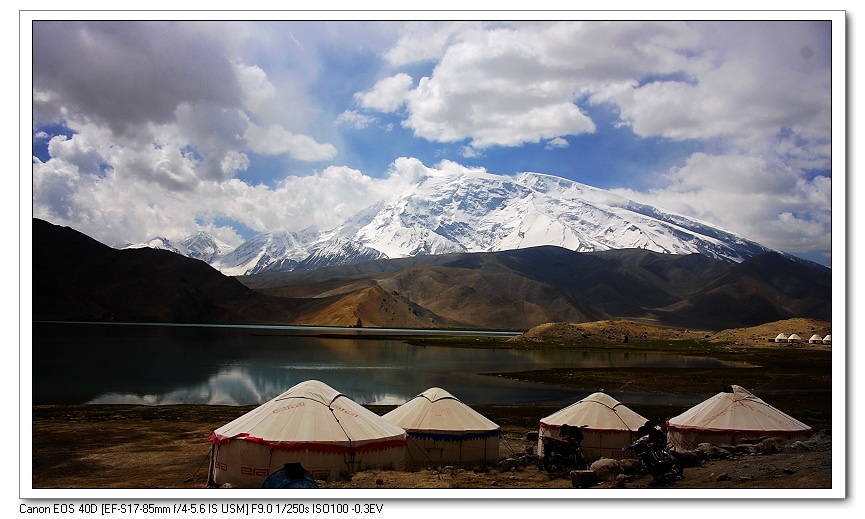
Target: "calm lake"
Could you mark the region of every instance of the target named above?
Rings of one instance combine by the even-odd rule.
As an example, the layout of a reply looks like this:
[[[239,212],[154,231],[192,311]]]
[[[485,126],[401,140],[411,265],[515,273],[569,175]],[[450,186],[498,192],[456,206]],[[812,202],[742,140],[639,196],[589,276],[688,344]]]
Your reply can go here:
[[[523,383],[482,373],[511,372],[559,367],[702,367],[725,366],[721,361],[679,356],[616,352],[521,351],[408,345],[394,336],[440,334],[489,336],[506,334],[491,332],[428,332],[413,330],[356,330],[296,327],[175,326],[59,323],[34,323],[32,346],[32,404],[116,403],[158,405],[175,404],[246,405],[261,404],[304,380],[319,379],[362,405],[400,405],[432,386],[443,388],[467,404],[569,404],[603,388],[565,389],[547,385]],[[623,403],[692,403],[711,395],[679,396],[605,391]],[[376,338],[357,338],[364,333],[374,333]]]

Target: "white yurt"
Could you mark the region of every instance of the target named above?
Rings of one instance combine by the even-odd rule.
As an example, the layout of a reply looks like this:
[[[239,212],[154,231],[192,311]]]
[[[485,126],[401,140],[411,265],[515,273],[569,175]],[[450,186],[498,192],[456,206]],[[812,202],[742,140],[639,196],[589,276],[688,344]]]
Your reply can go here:
[[[405,431],[320,381],[310,380],[296,385],[280,395],[217,429],[211,435],[212,449],[209,485],[220,486],[227,483],[239,488],[258,488],[271,473],[289,463],[298,462],[317,479],[333,479],[341,473],[352,473],[361,468],[391,468],[402,471],[405,455],[406,435]]]
[[[828,335],[826,335],[823,339],[823,344],[831,344],[832,342],[832,335],[830,334]]]
[[[797,343],[802,341],[801,337],[798,334],[794,333],[789,336],[788,337],[788,342],[791,343]]]
[[[822,337],[819,335],[815,334],[813,335],[812,335],[808,342],[812,344],[822,343]]]
[[[648,420],[603,392],[597,392],[540,420],[539,429],[538,457],[543,457],[542,437],[558,437],[562,424],[574,426],[587,426],[583,431],[582,449],[587,462],[602,458],[623,458],[621,448],[636,440],[636,430]]]
[[[496,462],[499,456],[500,427],[496,424],[462,402],[444,389],[433,386],[402,405],[383,415],[383,418],[405,430],[407,434],[406,456],[405,465],[407,470],[419,470],[427,467],[448,465],[461,466],[469,466],[485,462]]]
[[[779,333],[775,338],[775,342],[777,343],[784,342],[788,342],[788,338],[785,334],[781,333]]]
[[[773,407],[740,386],[728,386],[725,390],[667,421],[668,438],[676,447],[687,450],[692,450],[701,443],[733,445],[770,436],[778,436],[794,439],[807,439],[814,433],[810,427]]]

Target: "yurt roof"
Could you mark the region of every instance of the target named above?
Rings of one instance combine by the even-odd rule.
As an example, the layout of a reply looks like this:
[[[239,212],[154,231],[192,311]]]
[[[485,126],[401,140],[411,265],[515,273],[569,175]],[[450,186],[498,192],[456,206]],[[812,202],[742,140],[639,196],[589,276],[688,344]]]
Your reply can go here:
[[[560,425],[565,424],[577,426],[585,426],[589,429],[620,430],[634,431],[646,423],[647,419],[638,414],[603,392],[596,392],[577,402],[542,419],[540,424],[549,425]]]
[[[711,431],[754,431],[770,433],[775,432],[808,431],[810,427],[770,405],[740,386],[733,385],[668,421],[670,428],[707,430]]]
[[[436,433],[478,433],[499,430],[499,426],[462,402],[444,389],[434,387],[428,389],[402,405],[385,414],[383,418],[401,427],[409,432],[418,431]]]
[[[211,437],[212,442],[219,443],[237,438],[242,438],[272,445],[299,443],[334,444],[358,444],[394,440],[405,441],[405,431],[345,396],[323,382],[310,380],[296,385],[273,399],[215,430]]]

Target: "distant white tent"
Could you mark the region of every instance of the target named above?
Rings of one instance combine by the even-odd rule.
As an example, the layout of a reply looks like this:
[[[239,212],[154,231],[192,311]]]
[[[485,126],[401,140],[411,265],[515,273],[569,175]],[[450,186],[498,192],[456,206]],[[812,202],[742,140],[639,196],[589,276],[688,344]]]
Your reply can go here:
[[[810,427],[773,407],[740,386],[733,385],[681,414],[667,421],[668,439],[679,448],[691,450],[701,443],[736,445],[745,441],[771,436],[807,439],[814,433]]]
[[[785,334],[781,333],[780,333],[776,336],[775,341],[776,343],[785,342],[789,341],[788,340],[788,338]]]
[[[830,334],[828,335],[826,335],[823,339],[823,344],[831,344],[832,342],[832,335]]]
[[[811,344],[820,343],[822,343],[822,337],[819,335],[815,334],[807,341]]]
[[[603,392],[597,392],[540,420],[539,429],[538,456],[543,458],[543,449],[542,436],[558,437],[563,424],[575,426],[587,426],[583,431],[584,436],[582,447],[586,459],[590,461],[603,457],[610,458],[621,458],[623,454],[620,449],[636,440],[636,430],[648,420]]]
[[[238,488],[258,488],[271,473],[291,462],[298,462],[317,479],[331,479],[342,473],[352,473],[361,468],[393,468],[402,471],[405,456],[406,434],[404,430],[380,417],[322,382],[311,380],[296,385],[280,395],[214,431],[210,438],[213,445],[209,483],[218,486],[228,483]]]
[[[795,343],[800,342],[802,341],[801,337],[798,334],[794,333],[789,336],[788,337],[788,342],[791,343]]]
[[[485,462],[497,461],[499,457],[500,427],[441,388],[434,387],[427,390],[383,416],[383,418],[406,430],[407,435],[406,460],[406,468],[412,470],[444,465],[467,466]]]

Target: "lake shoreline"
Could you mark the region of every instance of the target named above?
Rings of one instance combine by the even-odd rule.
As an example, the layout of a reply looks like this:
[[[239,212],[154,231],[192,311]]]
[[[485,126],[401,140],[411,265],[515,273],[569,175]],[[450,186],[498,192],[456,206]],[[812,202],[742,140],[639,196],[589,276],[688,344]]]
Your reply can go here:
[[[553,408],[560,403],[559,408],[597,391],[606,392],[640,414],[653,417],[671,417],[732,384],[744,387],[773,406],[817,428],[832,427],[832,351],[830,346],[781,344],[770,343],[766,340],[754,344],[758,334],[750,333],[752,343],[747,345],[740,339],[723,342],[677,338],[680,330],[653,329],[658,335],[638,338],[631,329],[631,341],[624,343],[615,340],[621,330],[603,332],[612,339],[607,342],[536,340],[515,340],[499,336],[414,336],[375,334],[390,341],[404,341],[413,347],[459,349],[559,352],[568,355],[600,355],[629,356],[636,364],[620,367],[591,364],[587,367],[545,367],[538,369],[486,370],[480,367],[475,373],[488,381],[488,388],[497,387],[504,379],[529,384],[534,388],[543,388],[543,398],[535,400],[533,394],[513,394],[514,400],[497,401],[492,405],[507,409],[512,406]],[[220,355],[229,359],[229,351],[238,349],[233,342],[246,335],[250,328],[244,328],[240,334],[207,333],[195,352],[208,354],[211,362]],[[664,355],[696,359],[714,359],[726,365],[716,367],[694,363],[675,367],[641,366],[641,355]],[[148,358],[132,349],[134,356],[119,365],[120,357],[115,355],[110,365],[116,373],[139,371]],[[277,351],[284,346],[270,337],[249,337],[245,348],[267,347]],[[472,405],[489,400],[442,385],[467,404]],[[173,359],[181,365],[203,364],[204,357],[196,363],[194,353]],[[100,359],[102,348],[91,348],[86,357],[75,358],[76,362]],[[374,405],[377,401],[358,398],[339,384],[330,384],[362,404]],[[376,362],[376,358],[363,348],[346,352],[363,354],[364,362]],[[337,355],[343,349],[335,349],[316,358],[316,362],[325,362],[329,355]],[[63,364],[54,366],[58,376],[64,376],[70,366]],[[234,336],[218,349],[211,340]],[[33,398],[39,404],[70,403],[66,402]],[[67,342],[61,334],[57,347],[67,349]],[[119,402],[149,406],[160,402]],[[602,322],[606,326],[626,326],[621,322]],[[316,378],[312,371],[300,374],[301,378]],[[164,374],[151,368],[147,373],[160,377]],[[263,328],[256,328],[256,333],[271,333]],[[356,338],[352,333],[338,338]],[[405,357],[404,362],[414,361],[415,357]],[[345,347],[350,347],[350,343],[337,342]],[[110,401],[91,404],[110,405]],[[664,395],[674,395],[665,402]],[[58,395],[48,392],[46,398]]]

